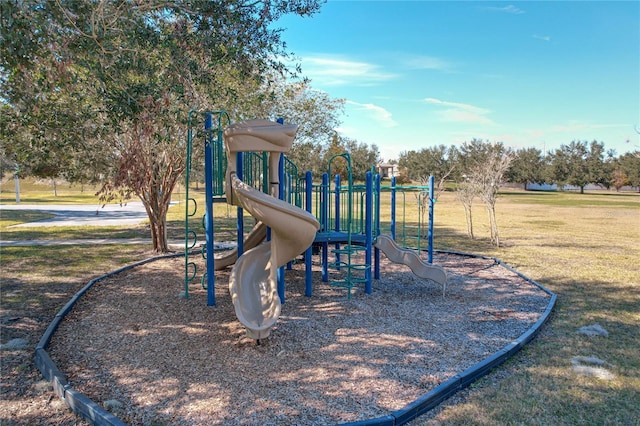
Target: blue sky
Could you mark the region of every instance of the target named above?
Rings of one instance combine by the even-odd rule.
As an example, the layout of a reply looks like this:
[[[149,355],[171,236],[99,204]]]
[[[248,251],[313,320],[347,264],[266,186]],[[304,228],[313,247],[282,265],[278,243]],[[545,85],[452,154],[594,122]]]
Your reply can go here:
[[[313,88],[347,100],[342,126],[338,130],[342,136],[378,146],[384,160],[397,159],[400,152],[438,145],[458,145],[473,138],[503,143],[513,148],[532,147],[548,152],[574,140],[598,140],[619,154],[640,149],[640,138],[633,127],[640,129],[640,1],[585,1],[495,2],[473,1],[358,1],[330,0],[311,18],[288,16],[278,22],[289,50],[296,54],[305,76],[309,77]]]

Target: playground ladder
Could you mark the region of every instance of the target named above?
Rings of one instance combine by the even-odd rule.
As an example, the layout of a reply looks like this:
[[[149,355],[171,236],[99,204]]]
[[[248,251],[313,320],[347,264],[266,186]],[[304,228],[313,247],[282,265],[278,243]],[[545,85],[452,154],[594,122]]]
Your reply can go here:
[[[334,207],[335,215],[335,227],[334,231],[341,232],[341,203],[345,197],[347,202],[346,211],[347,216],[345,229],[347,240],[346,244],[342,246],[336,243],[336,248],[332,249],[331,253],[335,255],[335,261],[328,264],[328,267],[333,269],[342,273],[342,278],[335,279],[330,281],[330,285],[340,287],[346,288],[348,297],[350,300],[353,287],[358,285],[367,283],[371,268],[370,262],[356,263],[354,258],[361,252],[365,251],[366,247],[354,244],[352,240],[354,228],[353,218],[354,208],[354,187],[352,178],[351,159],[349,153],[343,153],[332,156],[329,161],[329,175],[331,175],[331,166],[334,160],[338,158],[343,158],[347,163],[347,169],[348,183],[346,187],[341,186],[339,173],[335,178],[335,203]]]

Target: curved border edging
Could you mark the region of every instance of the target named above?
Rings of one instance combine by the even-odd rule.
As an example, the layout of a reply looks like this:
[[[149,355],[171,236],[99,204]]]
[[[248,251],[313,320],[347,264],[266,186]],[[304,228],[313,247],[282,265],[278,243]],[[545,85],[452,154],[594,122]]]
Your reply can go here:
[[[551,296],[549,303],[539,319],[526,331],[502,349],[446,381],[413,402],[387,416],[343,424],[343,426],[400,426],[431,410],[458,391],[468,386],[503,363],[534,338],[549,318],[557,300],[557,295],[497,258],[455,251],[434,250],[440,253],[492,260],[497,264],[511,271]],[[124,422],[92,400],[70,387],[65,375],[57,367],[46,350],[54,333],[63,319],[82,296],[95,284],[104,279],[147,263],[162,259],[184,256],[184,252],[148,258],[123,267],[93,279],[72,297],[66,305],[60,310],[43,335],[35,349],[34,360],[37,367],[45,378],[52,384],[54,392],[67,404],[74,413],[100,426],[127,426]]]
[[[557,295],[540,284],[516,270],[498,258],[462,252],[442,250],[434,250],[435,252],[482,259],[492,260],[497,264],[507,269],[551,296],[548,304],[541,316],[530,328],[500,350],[459,374],[449,379],[415,401],[387,416],[362,421],[343,424],[342,426],[400,426],[431,410],[458,391],[466,387],[487,374],[518,352],[521,348],[535,337],[549,318],[557,300]]]
[[[160,259],[184,256],[184,253],[177,253],[148,258],[117,269],[93,279],[74,295],[56,315],[41,338],[35,349],[34,360],[35,364],[45,378],[52,384],[54,392],[61,398],[74,413],[90,421],[95,425],[116,426],[127,426],[124,422],[92,400],[70,387],[66,377],[57,367],[46,350],[50,343],[52,337],[63,319],[78,301],[93,285],[102,280],[131,269]]]

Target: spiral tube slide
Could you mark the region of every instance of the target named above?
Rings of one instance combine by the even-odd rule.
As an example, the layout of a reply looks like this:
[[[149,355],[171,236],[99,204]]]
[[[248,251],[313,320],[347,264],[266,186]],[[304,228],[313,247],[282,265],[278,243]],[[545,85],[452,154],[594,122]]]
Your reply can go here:
[[[261,244],[246,252],[238,259],[232,270],[229,282],[229,287],[236,314],[239,320],[246,328],[248,337],[257,340],[268,337],[270,330],[280,316],[281,302],[277,292],[277,269],[305,250],[313,243],[319,224],[315,217],[304,210],[262,192],[244,183],[233,174],[230,178],[235,197],[241,206],[257,219],[271,228],[271,240]]]
[[[266,236],[266,225],[259,221],[253,228],[245,239],[243,247],[247,251],[257,246],[265,240]],[[236,263],[238,256],[238,249],[236,248],[222,255],[215,256],[214,269],[217,270],[222,270]]]

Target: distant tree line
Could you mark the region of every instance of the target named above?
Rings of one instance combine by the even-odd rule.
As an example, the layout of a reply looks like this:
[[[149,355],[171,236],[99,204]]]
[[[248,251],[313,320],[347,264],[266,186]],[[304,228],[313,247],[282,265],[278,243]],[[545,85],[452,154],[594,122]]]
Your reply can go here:
[[[437,182],[443,177],[462,186],[478,164],[486,163],[494,155],[510,157],[509,168],[505,171],[503,183],[507,182],[521,184],[527,189],[533,184],[556,184],[559,189],[567,185],[578,187],[582,194],[587,184],[595,184],[607,189],[613,188],[618,190],[624,186],[636,187],[640,193],[640,150],[616,156],[614,151],[605,151],[604,143],[598,142],[574,141],[546,154],[536,148],[526,148],[515,150],[508,149],[501,143],[494,143],[473,139],[460,147],[440,145],[423,149],[401,152],[398,163],[402,180],[419,180],[425,176],[434,175]]]
[[[617,157],[613,151],[605,152],[604,144],[599,142],[574,141],[544,155],[540,150],[533,148],[514,150],[506,148],[502,142],[495,143],[474,139],[458,147],[442,145],[401,153],[398,163],[400,175],[396,182],[424,181],[426,176],[433,175],[436,183],[435,193],[437,197],[445,188],[445,183],[455,183],[456,198],[464,207],[468,237],[474,239],[473,214],[473,203],[479,199],[485,208],[488,217],[491,243],[499,248],[500,242],[495,208],[500,185],[506,182],[522,184],[526,190],[532,184],[555,184],[561,189],[566,185],[578,187],[582,194],[588,183],[618,190],[626,185],[636,187],[640,192],[640,150]]]
[[[350,138],[344,138],[334,132],[328,144],[320,144],[310,141],[305,144],[294,143],[293,149],[288,155],[298,167],[299,171],[303,172],[308,170],[313,173],[314,179],[318,179],[324,173],[328,171],[330,159],[340,154],[348,153],[350,158],[351,174],[353,181],[364,181],[366,173],[380,161],[379,149],[375,144],[369,145]],[[331,165],[332,178],[338,173],[341,177],[342,182],[346,182],[348,176],[347,163],[344,158],[334,160]]]

